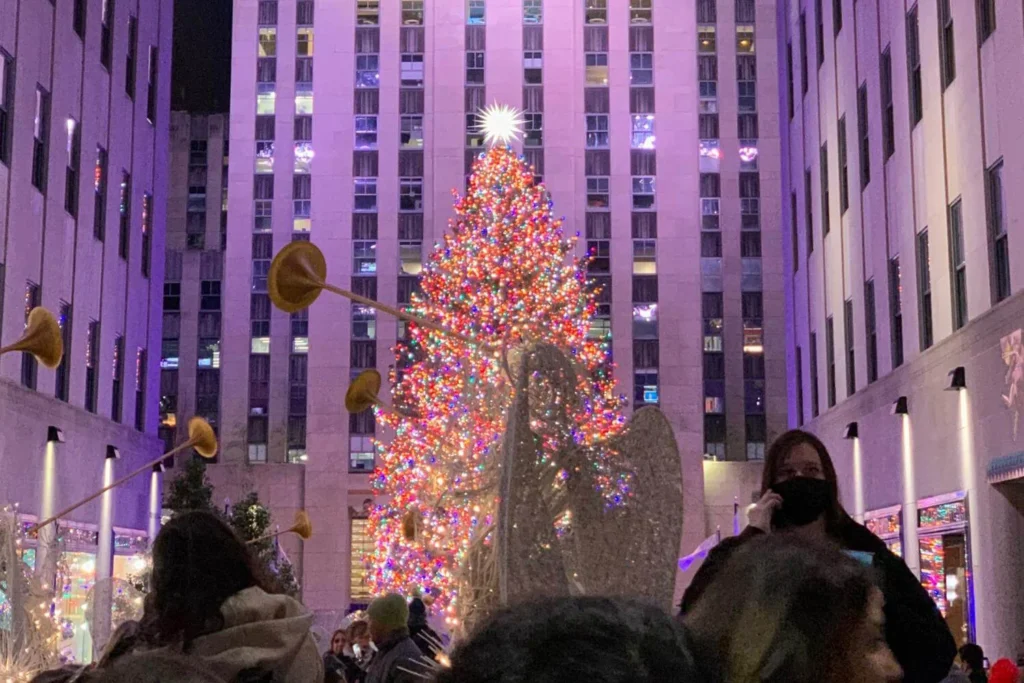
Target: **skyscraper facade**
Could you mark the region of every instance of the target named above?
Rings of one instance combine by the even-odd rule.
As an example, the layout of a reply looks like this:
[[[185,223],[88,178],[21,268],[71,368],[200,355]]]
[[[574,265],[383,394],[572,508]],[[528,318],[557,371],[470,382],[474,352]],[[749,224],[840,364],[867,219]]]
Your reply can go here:
[[[959,642],[977,641],[990,651],[1017,653],[1023,629],[1024,507],[1018,492],[1024,466],[1020,452],[1024,349],[1021,340],[1024,222],[1024,200],[1011,190],[1024,173],[1020,155],[1020,113],[1014,84],[1024,76],[1022,8],[1013,3],[936,0],[896,3],[885,0],[790,0],[779,4],[783,103],[783,175],[787,312],[791,327],[788,349],[790,422],[814,430],[828,444],[837,464],[847,508],[888,541],[925,583]]]
[[[284,546],[300,569],[306,603],[323,610],[341,610],[366,598],[360,554],[366,543],[363,517],[372,500],[373,438],[383,438],[369,413],[349,417],[342,401],[349,380],[364,368],[389,369],[402,326],[391,318],[330,295],[291,317],[272,308],[265,281],[272,255],[292,240],[312,240],[326,253],[330,282],[391,305],[408,304],[424,262],[453,217],[451,190],[461,191],[484,142],[475,120],[477,111],[493,101],[523,109],[526,128],[517,148],[546,184],[569,232],[579,234],[579,256],[590,253],[589,275],[602,290],[595,336],[609,337],[621,389],[635,406],[654,404],[666,411],[679,439],[687,524],[680,547],[690,549],[706,536],[702,461],[760,459],[770,435],[785,427],[785,349],[778,125],[776,14],[769,1],[435,0],[315,2],[311,0],[252,0],[235,2],[226,250],[224,255],[220,427],[225,452],[209,473],[220,491],[255,486],[282,520],[302,506],[312,515],[318,532],[300,548],[293,538]]]
[[[0,504],[17,503],[28,520],[54,513],[100,488],[108,477],[120,476],[159,456],[162,445],[157,438],[158,359],[167,178],[168,115],[172,8],[171,0],[79,0],[53,3],[25,0],[0,0],[0,335],[6,345],[23,335],[29,309],[42,305],[58,317],[64,346],[63,360],[55,370],[48,370],[27,354],[5,354],[0,361]],[[64,547],[63,576],[69,586],[60,608],[75,626],[74,636],[62,645],[86,662],[92,654],[87,630],[80,629],[86,592],[96,578],[128,575],[127,556],[145,550],[159,507],[159,476],[143,476],[59,520]],[[25,542],[34,554],[35,539]]]

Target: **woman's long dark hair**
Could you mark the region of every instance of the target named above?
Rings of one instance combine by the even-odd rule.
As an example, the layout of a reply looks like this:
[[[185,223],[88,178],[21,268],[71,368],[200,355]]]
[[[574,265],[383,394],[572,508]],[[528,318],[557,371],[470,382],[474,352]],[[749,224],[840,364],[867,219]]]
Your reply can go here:
[[[187,650],[193,640],[202,635],[216,631],[223,627],[221,607],[225,600],[244,589],[256,586],[267,588],[256,569],[251,551],[224,521],[211,512],[193,511],[176,516],[159,532],[153,547],[152,591],[147,599],[143,627],[146,640],[157,645],[178,645]]]
[[[771,445],[766,455],[762,474],[761,491],[762,495],[772,488],[781,467],[792,450],[802,444],[807,444],[817,452],[823,468],[825,479],[829,484],[830,504],[825,512],[826,527],[830,535],[836,535],[841,525],[851,519],[841,504],[835,467],[824,443],[816,436],[806,431],[794,429],[781,434]]]
[[[822,545],[792,537],[771,536],[753,539],[739,548],[684,621],[701,675],[700,680],[709,683],[832,683],[845,680],[849,666],[844,656],[852,639],[867,616],[870,597],[875,589],[870,571],[829,544]]]

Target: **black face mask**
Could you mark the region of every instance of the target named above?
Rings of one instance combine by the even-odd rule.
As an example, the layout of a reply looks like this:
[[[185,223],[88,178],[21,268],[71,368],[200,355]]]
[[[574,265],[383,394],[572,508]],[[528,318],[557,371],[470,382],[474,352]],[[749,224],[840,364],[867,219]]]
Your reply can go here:
[[[830,483],[825,480],[805,477],[796,477],[773,485],[772,489],[782,497],[783,503],[773,516],[773,526],[780,527],[805,526],[817,520],[825,511],[831,501]]]

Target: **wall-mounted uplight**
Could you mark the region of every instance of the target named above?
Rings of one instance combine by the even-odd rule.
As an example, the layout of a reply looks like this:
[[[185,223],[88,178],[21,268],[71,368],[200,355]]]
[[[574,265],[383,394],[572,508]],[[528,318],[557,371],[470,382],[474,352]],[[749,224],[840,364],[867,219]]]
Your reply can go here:
[[[112,445],[108,445],[106,452],[106,459],[121,459],[121,454],[118,448]]]
[[[949,372],[948,375],[949,381],[946,390],[953,391],[958,391],[966,388],[966,377],[965,368],[962,366],[958,366]]]
[[[852,422],[846,425],[844,432],[844,439],[851,440],[859,438],[859,427],[858,422]]]
[[[894,415],[909,415],[909,408],[907,396],[901,396],[891,405],[890,413]]]
[[[53,426],[49,426],[47,434],[47,442],[65,443],[65,437],[63,432],[60,428]]]

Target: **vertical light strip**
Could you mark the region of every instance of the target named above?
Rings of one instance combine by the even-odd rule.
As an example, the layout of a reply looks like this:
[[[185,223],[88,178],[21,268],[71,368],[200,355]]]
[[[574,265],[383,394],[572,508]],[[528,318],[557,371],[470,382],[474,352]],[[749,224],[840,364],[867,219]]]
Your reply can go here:
[[[863,523],[865,515],[865,505],[864,488],[863,465],[861,442],[859,436],[852,439],[853,449],[854,483],[854,492],[855,518],[859,523]]]
[[[158,469],[154,469],[151,474],[149,494],[149,511],[147,531],[148,535],[148,541],[151,546],[155,539],[160,527],[161,498],[160,493],[161,488],[160,483],[160,474]]]
[[[958,392],[959,410],[959,444],[962,487],[966,495],[968,510],[967,569],[972,580],[965,589],[967,592],[968,620],[973,628],[976,641],[986,634],[978,633],[974,614],[991,612],[996,607],[992,605],[980,613],[974,602],[976,596],[985,596],[982,586],[984,574],[981,570],[981,550],[983,538],[980,528],[980,491],[977,485],[975,449],[974,444],[971,408],[967,390],[962,388]]]
[[[902,448],[903,506],[903,538],[905,546],[904,559],[907,565],[916,576],[920,576],[920,552],[918,540],[917,500],[915,483],[911,427],[909,415],[905,414],[900,416],[902,423]]]

